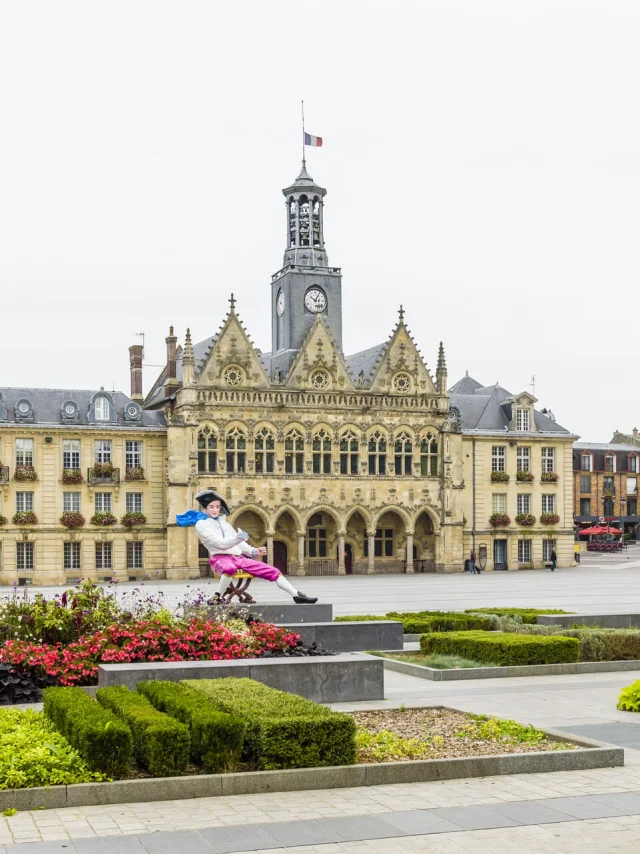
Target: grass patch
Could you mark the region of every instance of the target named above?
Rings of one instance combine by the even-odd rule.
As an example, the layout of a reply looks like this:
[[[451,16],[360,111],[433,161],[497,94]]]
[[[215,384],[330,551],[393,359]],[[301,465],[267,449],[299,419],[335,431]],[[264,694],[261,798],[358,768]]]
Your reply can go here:
[[[445,670],[446,669],[468,669],[495,666],[500,665],[480,661],[456,655],[435,654],[426,656],[418,653],[413,653],[391,654],[380,651],[374,651],[367,653],[377,656],[415,665]]]
[[[558,609],[540,608],[502,607],[485,607],[481,608],[466,609],[465,613],[470,614],[492,614],[497,616],[520,617],[523,623],[535,624],[538,615],[569,614],[574,613]]]

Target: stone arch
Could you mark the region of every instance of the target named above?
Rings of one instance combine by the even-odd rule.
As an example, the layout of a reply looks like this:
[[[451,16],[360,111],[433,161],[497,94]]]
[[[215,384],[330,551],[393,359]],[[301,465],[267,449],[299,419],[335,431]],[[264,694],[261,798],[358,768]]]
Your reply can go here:
[[[278,560],[278,568],[290,574],[292,570],[299,573],[301,569],[298,558],[298,543],[301,526],[299,515],[295,509],[289,505],[283,505],[274,519],[272,533],[274,544],[274,561],[277,557],[276,551],[283,552],[280,558],[284,561],[283,565]]]
[[[254,505],[244,505],[236,510],[234,514],[234,527],[239,527],[249,533],[249,540],[252,545],[261,546],[265,544],[269,524],[265,514],[258,508]]]
[[[365,552],[365,541],[367,537],[367,533],[371,528],[372,523],[370,513],[361,506],[357,505],[346,514],[345,525],[345,546],[348,545],[351,550],[351,560],[352,562],[351,571],[357,573],[367,573],[368,562]]]
[[[397,437],[404,433],[409,437],[414,445],[414,447],[417,440],[415,435],[417,435],[415,429],[406,424],[402,424],[392,429],[391,439],[392,443],[396,441]]]
[[[257,434],[261,430],[266,427],[276,438],[279,431],[275,424],[267,419],[262,419],[254,424],[251,431],[253,435]]]
[[[235,527],[239,516],[243,513],[248,512],[252,512],[259,516],[264,524],[266,534],[271,528],[271,521],[268,514],[264,509],[253,503],[247,503],[245,504],[240,504],[233,509],[230,517],[233,521],[232,523]]]
[[[394,512],[403,520],[406,532],[408,533],[412,533],[414,528],[412,519],[408,513],[403,508],[396,505],[389,505],[379,510],[374,517],[373,523],[374,527],[378,527],[381,520],[386,513]]]
[[[345,515],[345,530],[351,517],[355,512],[359,513],[365,522],[368,530],[371,530],[373,526],[373,518],[370,512],[361,505],[358,504],[348,510]]]
[[[311,509],[306,511],[303,517],[303,528],[306,528],[311,517],[317,513],[326,513],[331,516],[336,526],[337,530],[343,530],[343,526],[342,521],[335,509],[329,505],[323,504],[318,504]]]
[[[297,532],[304,530],[304,525],[301,517],[297,509],[293,506],[289,504],[282,504],[273,516],[273,530],[275,530],[278,521],[284,513],[288,513],[295,523]]]
[[[436,510],[429,505],[423,505],[413,514],[412,527],[415,531],[419,517],[424,513],[429,517],[433,528],[433,533],[438,534],[440,533],[440,519]]]
[[[422,571],[435,571],[439,533],[436,529],[432,508],[422,507],[415,516],[413,537],[415,558],[418,564],[414,569]]]
[[[387,441],[387,445],[391,440],[391,432],[389,428],[385,426],[381,423],[375,423],[366,430],[365,434],[367,442],[378,431]]]
[[[372,542],[374,547],[374,571],[391,572],[402,572],[407,554],[407,539],[413,532],[408,514],[399,506],[390,506],[381,509],[377,514],[375,520],[375,527],[368,538],[367,555],[368,561]]]

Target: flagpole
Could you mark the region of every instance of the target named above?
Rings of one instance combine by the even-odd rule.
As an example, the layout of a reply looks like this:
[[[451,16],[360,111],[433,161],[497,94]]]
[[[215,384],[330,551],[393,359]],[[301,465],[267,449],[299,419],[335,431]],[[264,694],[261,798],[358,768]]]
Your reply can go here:
[[[305,155],[305,136],[304,113],[304,102],[302,99],[301,102],[302,128],[302,162],[303,166],[306,166]]]

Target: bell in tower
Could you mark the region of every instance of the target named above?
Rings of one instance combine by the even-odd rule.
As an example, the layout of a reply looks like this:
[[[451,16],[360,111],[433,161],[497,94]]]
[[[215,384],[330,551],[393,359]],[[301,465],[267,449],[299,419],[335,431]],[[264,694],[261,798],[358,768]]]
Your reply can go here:
[[[323,207],[326,190],[315,183],[306,170],[306,165],[303,160],[302,169],[293,185],[282,190],[286,199],[288,238],[283,264],[295,264],[303,266],[326,266],[328,262],[324,246],[323,225]]]

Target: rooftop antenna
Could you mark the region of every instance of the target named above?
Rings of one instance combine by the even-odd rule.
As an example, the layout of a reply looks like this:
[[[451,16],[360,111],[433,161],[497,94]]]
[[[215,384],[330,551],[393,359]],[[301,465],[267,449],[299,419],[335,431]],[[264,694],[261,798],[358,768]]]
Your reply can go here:
[[[532,375],[531,380],[530,386],[532,389],[532,394],[534,398],[535,396],[535,391],[536,379],[535,375]]]

